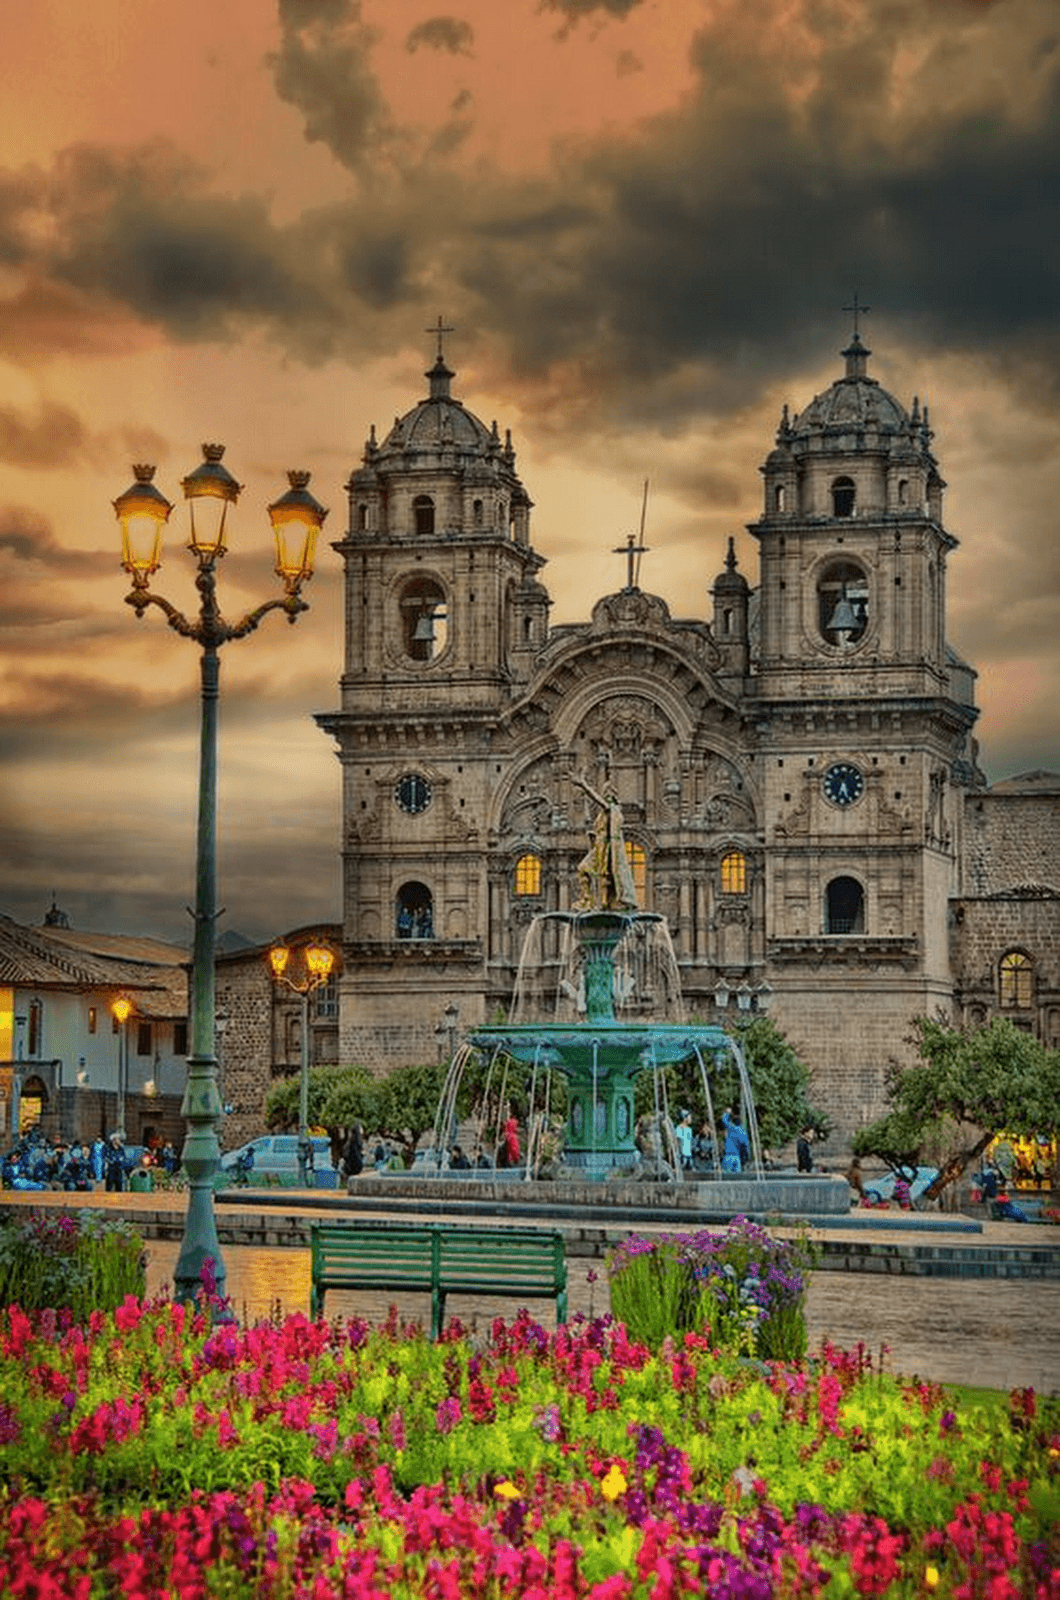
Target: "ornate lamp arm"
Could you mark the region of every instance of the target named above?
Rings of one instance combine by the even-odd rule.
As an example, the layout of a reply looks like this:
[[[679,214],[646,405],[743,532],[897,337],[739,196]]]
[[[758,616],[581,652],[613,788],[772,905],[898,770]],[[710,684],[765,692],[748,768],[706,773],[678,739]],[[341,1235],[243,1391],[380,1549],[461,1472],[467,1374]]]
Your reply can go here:
[[[136,610],[138,618],[142,619],[144,612],[149,605],[156,605],[163,611],[170,626],[181,636],[201,640],[199,624],[189,621],[180,611],[164,598],[138,585],[125,597],[125,602]]]

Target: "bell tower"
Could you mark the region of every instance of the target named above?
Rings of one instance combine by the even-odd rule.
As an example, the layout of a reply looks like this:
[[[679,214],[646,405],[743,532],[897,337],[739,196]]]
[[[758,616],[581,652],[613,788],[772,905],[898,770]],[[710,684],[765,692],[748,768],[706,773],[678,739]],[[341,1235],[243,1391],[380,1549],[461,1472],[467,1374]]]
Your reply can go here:
[[[957,882],[963,788],[969,780],[973,674],[947,646],[945,635],[945,564],[958,543],[942,524],[942,483],[926,406],[905,407],[868,373],[870,355],[855,322],[841,376],[792,420],[786,407],[765,466],[763,514],[749,527],[760,548],[760,597],[757,680],[767,825],[766,950],[785,1002],[786,1025],[813,1041],[814,1053],[852,1098],[842,1117],[854,1127],[866,1113],[838,1058],[834,1010],[866,995],[866,1026],[878,1032],[866,1049],[883,1063],[915,1014],[931,1014],[952,995],[945,908]]]
[[[344,975],[340,1000],[341,1059],[377,1061],[391,1039],[400,1059],[433,1060],[436,1052],[435,1025],[449,1003],[460,1007],[462,1026],[482,1019],[489,884],[486,858],[490,789],[506,767],[495,742],[499,720],[527,681],[547,636],[549,596],[536,576],[545,561],[530,544],[531,501],[518,475],[511,435],[487,426],[454,396],[439,318],[436,359],[426,374],[429,392],[379,440],[373,425],[359,466],[349,476],[349,528],[335,547],[345,566],[345,644],[340,709],[315,719],[336,741],[343,772]]]

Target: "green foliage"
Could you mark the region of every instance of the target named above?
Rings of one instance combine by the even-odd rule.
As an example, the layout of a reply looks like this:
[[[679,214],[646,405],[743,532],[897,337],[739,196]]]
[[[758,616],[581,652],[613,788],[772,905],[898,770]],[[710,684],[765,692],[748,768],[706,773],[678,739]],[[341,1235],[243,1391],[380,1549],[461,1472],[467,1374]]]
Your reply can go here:
[[[893,1067],[887,1075],[888,1115],[854,1135],[854,1153],[879,1156],[893,1166],[914,1166],[926,1155],[950,1169],[947,1176],[954,1177],[982,1151],[996,1132],[1051,1135],[1060,1129],[1060,1052],[1047,1050],[1038,1040],[1006,1019],[995,1018],[984,1027],[969,1033],[923,1016],[914,1022],[914,1040],[921,1060],[906,1068]]]
[[[360,1119],[366,1130],[375,1125],[378,1119],[379,1083],[364,1067],[324,1066],[310,1070],[308,1080],[308,1112],[310,1127],[325,1127],[331,1136]],[[300,1082],[298,1073],[276,1081],[268,1091],[265,1104],[266,1125],[271,1128],[290,1129],[298,1126]]]
[[[687,1332],[708,1335],[715,1346],[739,1355],[793,1361],[806,1354],[807,1338],[804,1310],[807,1270],[814,1256],[804,1238],[794,1242],[776,1238],[745,1218],[734,1218],[725,1233],[702,1232],[685,1235],[662,1235],[649,1239],[632,1236],[610,1251],[607,1262],[613,1312],[633,1338],[657,1350],[664,1339],[678,1339]]]
[[[762,1145],[775,1150],[793,1139],[803,1128],[812,1127],[823,1138],[831,1127],[827,1115],[810,1101],[811,1072],[772,1020],[760,1015],[739,1031],[739,1040],[748,1070]],[[667,1100],[673,1116],[678,1106],[691,1109],[696,1128],[706,1119],[707,1110],[698,1060],[693,1058],[665,1070]],[[727,1054],[719,1063],[706,1063],[716,1117],[726,1105],[739,1106],[740,1096],[738,1074],[733,1058]],[[651,1073],[641,1073],[636,1086],[636,1111],[638,1116],[655,1107]]]
[[[422,1135],[433,1130],[448,1070],[448,1063],[413,1065],[398,1068],[379,1081],[374,1122],[365,1122],[366,1132],[371,1127],[390,1140],[402,1145],[406,1164],[411,1165],[417,1145]]]
[[[129,1295],[142,1296],[145,1289],[145,1260],[143,1242],[124,1219],[107,1217],[99,1212],[80,1209],[73,1214],[39,1210],[9,1218],[0,1225],[0,1306],[17,1305],[27,1312],[68,1308],[77,1322],[85,1322],[92,1310],[113,1311]]]

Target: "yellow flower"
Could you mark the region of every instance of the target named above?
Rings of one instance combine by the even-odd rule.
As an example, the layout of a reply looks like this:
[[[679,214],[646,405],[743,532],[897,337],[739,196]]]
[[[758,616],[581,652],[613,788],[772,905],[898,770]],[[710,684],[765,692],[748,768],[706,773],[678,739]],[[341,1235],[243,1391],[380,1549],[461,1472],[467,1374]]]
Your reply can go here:
[[[495,1495],[511,1500],[520,1498],[520,1490],[509,1480],[502,1480],[496,1484],[493,1491]]]
[[[924,1577],[925,1584],[928,1589],[932,1589],[936,1588],[939,1582],[939,1571],[935,1566],[930,1565],[926,1567]]]
[[[601,1482],[601,1492],[608,1501],[613,1501],[627,1490],[628,1484],[618,1465],[613,1464]]]

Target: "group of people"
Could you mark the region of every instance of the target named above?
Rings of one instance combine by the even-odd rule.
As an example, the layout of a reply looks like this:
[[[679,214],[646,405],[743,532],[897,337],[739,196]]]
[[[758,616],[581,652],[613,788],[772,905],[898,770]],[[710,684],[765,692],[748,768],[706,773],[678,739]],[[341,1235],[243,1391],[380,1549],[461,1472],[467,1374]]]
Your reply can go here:
[[[123,1191],[132,1172],[139,1166],[158,1166],[173,1174],[179,1165],[179,1156],[170,1142],[138,1155],[127,1150],[122,1134],[117,1130],[106,1139],[100,1134],[92,1141],[50,1141],[37,1125],[22,1136],[0,1159],[0,1179],[4,1188],[19,1191],[44,1191],[91,1192],[101,1183],[107,1192]]]

